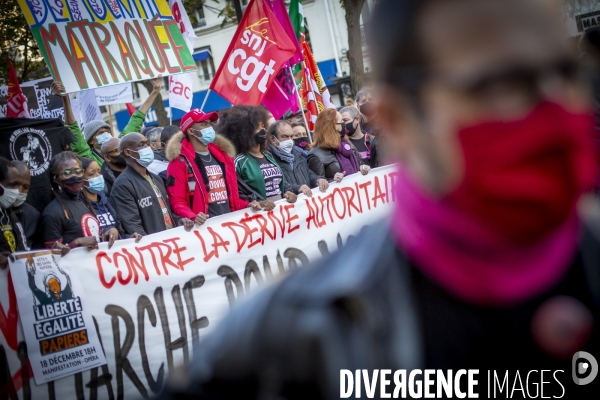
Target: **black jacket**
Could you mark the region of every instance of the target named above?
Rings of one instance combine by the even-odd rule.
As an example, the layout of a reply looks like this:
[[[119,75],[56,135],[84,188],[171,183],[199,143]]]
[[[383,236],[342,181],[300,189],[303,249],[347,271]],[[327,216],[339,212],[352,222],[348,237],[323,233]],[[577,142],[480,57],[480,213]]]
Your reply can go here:
[[[32,206],[24,202],[19,208],[1,209],[3,224],[6,223],[7,230],[0,229],[0,252],[24,251],[32,249],[34,244],[40,248],[39,230],[40,212]]]
[[[148,181],[130,166],[127,166],[125,170],[120,174],[112,188],[110,199],[122,223],[125,233],[130,235],[136,232],[145,235],[167,230],[158,199],[153,189]],[[179,218],[171,212],[170,205],[165,187],[161,178],[154,174],[147,172],[160,191],[171,216],[174,226],[178,225]]]
[[[600,262],[600,242],[587,231],[580,253],[562,282],[538,297],[512,308],[496,309],[467,304],[455,298],[422,274],[397,249],[387,226],[377,224],[350,241],[343,250],[311,266],[299,269],[277,284],[259,292],[233,310],[204,341],[187,373],[177,378],[177,387],[166,387],[159,399],[256,399],[331,399],[340,397],[340,370],[367,369],[370,377],[375,369],[407,370],[428,368],[445,370],[479,368],[479,398],[485,397],[486,369],[510,370],[512,380],[516,369],[562,369],[561,382],[571,395],[564,398],[588,398],[576,391],[594,390],[593,385],[574,387],[571,378],[571,360],[555,361],[544,355],[531,340],[531,322],[534,312],[550,297],[568,295],[578,299],[592,311],[596,324],[593,336],[583,350],[598,355],[600,335],[600,271],[597,267]],[[557,384],[553,393],[560,397],[560,388]],[[393,381],[387,392],[393,392]],[[328,254],[326,246],[320,250]],[[366,398],[364,386],[361,395]]]
[[[315,146],[309,153],[307,160],[309,168],[318,176],[322,176],[331,181],[333,181],[335,174],[342,171],[334,151],[327,149],[323,149]],[[360,155],[352,143],[350,143],[354,155],[358,162],[359,166],[365,164]]]
[[[104,162],[101,167],[101,173],[104,177],[105,185],[104,193],[109,197],[113,186],[117,178],[114,171],[110,168],[107,162]]]
[[[307,160],[301,153],[294,149],[291,153],[294,155],[293,170],[290,164],[281,158],[276,153],[272,152],[270,153],[278,164],[284,175],[285,182],[290,184],[292,192],[296,194],[299,194],[299,189],[302,185],[306,185],[310,188],[315,188],[317,185],[317,180],[325,176],[320,176],[314,173],[308,166]]]
[[[16,218],[22,225],[27,244],[30,249],[36,249],[43,248],[43,244],[41,240],[40,229],[39,230],[41,213],[35,208],[27,203],[23,203],[20,207],[13,207],[13,211]]]

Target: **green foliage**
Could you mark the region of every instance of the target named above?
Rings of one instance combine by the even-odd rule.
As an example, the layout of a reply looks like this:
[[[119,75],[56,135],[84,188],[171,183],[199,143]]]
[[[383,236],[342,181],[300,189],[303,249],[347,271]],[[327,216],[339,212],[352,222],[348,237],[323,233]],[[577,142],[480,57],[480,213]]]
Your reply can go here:
[[[0,7],[0,84],[6,84],[8,75],[8,68],[7,59],[11,60],[21,82],[42,78],[50,75],[37,45],[16,0],[0,0],[2,4]]]
[[[205,0],[182,0],[191,23],[195,26],[198,22],[195,11],[203,7],[206,10],[217,13],[218,17],[222,19],[221,27],[228,23],[237,23],[233,1],[229,0],[213,0],[209,3]]]

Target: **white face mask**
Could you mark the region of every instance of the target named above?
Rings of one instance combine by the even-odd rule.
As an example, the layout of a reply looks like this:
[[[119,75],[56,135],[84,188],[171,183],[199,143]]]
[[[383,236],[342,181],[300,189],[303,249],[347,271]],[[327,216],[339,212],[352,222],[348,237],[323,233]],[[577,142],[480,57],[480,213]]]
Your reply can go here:
[[[27,197],[28,193],[23,193],[19,192],[17,199],[13,205],[13,207],[18,207],[22,205],[25,201]]]
[[[97,143],[100,145],[104,144],[105,142],[109,140],[113,137],[110,133],[106,132],[103,132],[105,133],[100,134],[96,137]]]
[[[288,139],[290,140],[280,141],[278,139],[279,144],[279,148],[283,151],[290,154],[294,146],[294,142],[292,139]]]
[[[19,195],[19,189],[10,189],[4,188],[1,184],[0,186],[4,189],[4,193],[0,198],[0,207],[7,209],[13,206]]]

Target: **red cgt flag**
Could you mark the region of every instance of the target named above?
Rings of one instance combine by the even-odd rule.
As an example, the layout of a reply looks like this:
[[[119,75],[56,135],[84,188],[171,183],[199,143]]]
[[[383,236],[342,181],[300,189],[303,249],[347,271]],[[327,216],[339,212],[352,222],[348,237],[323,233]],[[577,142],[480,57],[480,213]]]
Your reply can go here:
[[[296,49],[278,20],[264,0],[251,0],[239,24],[235,34],[213,80],[210,88],[235,105],[239,104],[254,105],[260,104],[272,82],[282,66],[286,62],[295,54]]]
[[[8,82],[8,92],[6,117],[30,118],[30,116],[27,105],[27,98],[23,94],[16,73],[10,60],[8,60],[9,73]]]

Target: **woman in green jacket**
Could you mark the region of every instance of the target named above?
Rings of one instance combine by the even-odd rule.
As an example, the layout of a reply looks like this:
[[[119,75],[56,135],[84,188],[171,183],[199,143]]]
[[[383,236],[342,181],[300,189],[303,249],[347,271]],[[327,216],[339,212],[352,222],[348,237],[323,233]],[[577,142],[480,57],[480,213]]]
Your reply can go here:
[[[61,82],[55,81],[52,85],[52,94],[62,97],[64,108],[65,125],[68,127],[76,139],[71,145],[72,151],[83,157],[91,159],[97,162],[99,166],[102,166],[104,159],[101,153],[101,147],[104,142],[113,136],[110,125],[103,121],[97,120],[88,122],[84,128],[84,132],[82,132],[75,117],[71,106],[69,94],[65,92],[64,86]],[[131,117],[127,125],[120,133],[119,138],[131,132],[141,132],[145,120],[146,114],[149,110],[154,100],[161,91],[162,87],[162,76],[151,80],[153,89],[149,96],[135,113]]]
[[[291,192],[291,187],[285,180],[282,172],[278,164],[267,150],[267,135],[266,128],[269,115],[264,107],[257,107],[240,105],[232,107],[220,113],[217,131],[229,139],[235,146],[238,154],[235,159],[236,173],[238,178],[240,197],[247,201],[260,200],[275,201],[284,198],[291,203],[296,202],[296,195]]]

